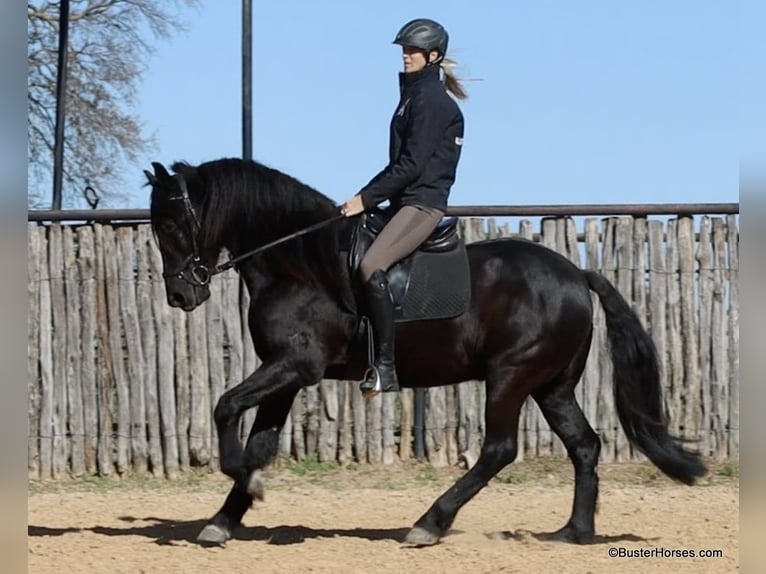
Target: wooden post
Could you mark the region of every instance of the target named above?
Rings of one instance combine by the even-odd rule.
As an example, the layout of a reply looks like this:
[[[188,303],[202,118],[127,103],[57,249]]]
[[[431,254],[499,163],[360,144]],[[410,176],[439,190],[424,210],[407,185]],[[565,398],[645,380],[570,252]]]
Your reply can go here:
[[[569,257],[569,252],[567,246],[566,223],[566,217],[559,217],[552,219],[554,223],[552,233],[553,242],[552,249],[565,256],[565,257]]]
[[[191,402],[190,393],[191,385],[190,378],[188,334],[188,315],[179,309],[173,309],[171,315],[173,323],[174,341],[176,412],[176,432],[178,440],[179,458],[180,467],[184,470],[188,470],[191,465],[190,429],[191,423]]]
[[[208,373],[210,394],[207,420],[209,425],[208,429],[210,434],[210,466],[215,469],[219,469],[219,451],[217,430],[213,420],[214,409],[226,386],[226,377],[224,367],[224,324],[222,304],[223,291],[222,278],[214,277],[210,284],[210,299],[204,303],[207,334]]]
[[[351,397],[351,402],[353,422],[353,440],[357,461],[362,463],[368,461],[367,440],[367,431],[366,400],[360,391],[357,384],[349,381],[347,389]]]
[[[458,384],[456,391],[457,397],[458,425],[457,441],[459,454],[465,461],[474,461],[478,458],[480,447],[479,426],[477,418],[477,407],[476,402],[478,382],[472,381]],[[523,452],[523,448],[519,448],[519,452]]]
[[[62,226],[58,224],[52,224],[50,229],[48,241],[53,325],[53,380],[54,384],[53,397],[53,476],[56,480],[67,472],[67,463],[68,455],[66,425],[67,421],[66,334],[66,307],[64,275]]]
[[[703,456],[711,454],[712,443],[711,428],[711,389],[712,317],[714,301],[714,295],[712,230],[711,219],[707,216],[703,216],[700,223],[699,240],[696,258],[699,265],[699,345],[698,349],[700,374],[700,393],[699,398],[693,402],[701,401],[700,426],[698,436]]]
[[[600,381],[599,365],[601,354],[604,350],[605,333],[604,314],[597,293],[591,292],[591,297],[593,308],[593,328],[591,345],[585,368],[583,381],[582,408],[584,414],[591,426],[598,426],[598,404]],[[584,229],[586,258],[586,267],[590,270],[599,271],[599,246],[600,242],[599,221],[595,218],[587,218]]]
[[[617,456],[616,440],[619,423],[616,414],[613,386],[613,368],[610,354],[606,348],[607,336],[606,323],[604,318],[603,336],[601,340],[603,345],[599,354],[599,373],[600,377],[598,401],[598,415],[597,428],[601,434],[602,446],[600,453],[600,462],[613,462]],[[615,239],[617,223],[617,218],[606,218],[604,227],[602,249],[602,275],[613,284],[616,284]]]
[[[487,225],[486,236],[487,239],[494,239],[497,237],[498,233],[496,222],[494,218],[491,217],[486,220]],[[481,218],[477,221],[481,222]]]
[[[456,389],[454,385],[444,387],[445,395],[445,406],[446,410],[445,431],[446,446],[447,462],[451,467],[457,464],[460,452],[458,448],[456,431],[458,423],[457,410],[457,401],[455,395]]]
[[[156,367],[157,386],[162,437],[164,469],[167,477],[172,480],[177,479],[179,472],[179,444],[176,399],[174,376],[174,326],[170,307],[167,302],[163,277],[161,255],[157,246],[150,235],[147,242],[149,269],[151,284],[151,307],[157,335],[157,351],[154,364],[149,367]]]
[[[293,428],[293,446],[295,459],[300,462],[306,459],[306,444],[304,432],[304,426],[306,415],[306,400],[305,389],[301,389],[298,393],[291,408],[291,417]]]
[[[728,404],[729,400],[728,361],[729,340],[727,331],[726,276],[727,263],[726,240],[726,225],[723,218],[713,218],[713,249],[714,253],[713,268],[713,278],[712,339],[711,344],[712,352],[711,401],[712,405],[711,413],[714,436],[714,456],[719,460],[725,459],[728,454],[728,443],[727,430],[729,422]]]
[[[651,335],[657,349],[661,379],[663,387],[663,396],[667,396],[667,392],[669,388],[668,381],[668,359],[666,330],[667,326],[667,293],[668,277],[665,265],[665,244],[663,238],[663,222],[653,220],[648,223],[649,261],[650,303],[649,326]]]
[[[144,385],[142,378],[144,361],[141,347],[140,330],[137,313],[134,263],[135,247],[133,239],[133,229],[129,227],[117,228],[119,296],[126,343],[128,378],[127,385],[130,408],[130,430],[133,471],[140,475],[146,473],[148,466],[148,448],[146,436],[146,410]]]
[[[137,287],[136,294],[138,306],[138,318],[141,336],[142,370],[143,387],[145,395],[145,413],[148,431],[148,454],[152,474],[157,477],[163,476],[165,468],[163,457],[160,430],[160,415],[157,376],[158,365],[157,348],[158,337],[155,331],[155,319],[152,308],[152,285],[150,277],[150,245],[152,241],[151,232],[148,225],[139,225],[136,231],[137,279]]]
[[[53,478],[53,447],[54,435],[55,383],[53,367],[54,362],[53,353],[53,335],[51,261],[49,244],[51,233],[50,229],[41,228],[40,236],[41,252],[40,314],[40,364],[41,386],[40,421],[40,469],[42,478]]]
[[[27,429],[28,441],[28,479],[37,479],[41,477],[40,470],[40,420],[42,393],[41,382],[42,378],[40,366],[40,324],[41,320],[40,303],[40,288],[43,274],[42,259],[44,240],[43,236],[44,228],[36,225],[28,225],[27,229],[28,239],[28,355],[28,425]]]
[[[406,461],[413,457],[413,452],[412,444],[413,436],[414,412],[414,389],[406,388],[401,390],[400,394],[401,408],[399,459],[402,461]]]
[[[699,408],[700,384],[699,352],[696,314],[695,286],[694,238],[693,223],[691,217],[682,217],[678,222],[678,240],[681,293],[681,319],[684,365],[684,389],[683,393],[684,407],[684,428],[683,437],[697,440],[699,434],[701,413]]]
[[[633,218],[633,245],[634,251],[633,256],[632,279],[633,307],[643,327],[648,330],[647,286],[648,280],[648,260],[647,253],[648,249],[647,244],[648,224],[646,219],[642,217]]]
[[[338,458],[338,447],[340,410],[339,401],[339,383],[335,380],[323,380],[319,385],[319,404],[320,408],[319,425],[318,460],[322,462],[335,462]]]
[[[541,415],[538,407],[531,397],[527,397],[524,402],[520,417],[521,435],[518,440],[519,449],[524,451],[523,458],[539,456],[538,443],[537,420]],[[533,229],[530,221],[523,219],[520,223],[519,235],[523,238],[533,242]],[[481,419],[483,422],[483,415]]]
[[[317,452],[319,436],[319,428],[320,408],[319,391],[317,385],[313,385],[304,389],[306,400],[306,430],[305,437],[307,458],[313,460],[318,460],[318,456]]]
[[[538,456],[542,455],[546,456],[554,454],[559,455],[564,452],[564,448],[559,438],[552,431],[549,425],[539,409],[539,406],[535,402],[535,409],[537,411],[537,437],[538,443],[537,448]],[[541,244],[566,256],[564,238],[559,241],[557,232],[559,228],[563,229],[558,222],[557,218],[549,217],[544,217],[541,223]],[[560,249],[564,252],[557,251]]]
[[[634,257],[633,222],[632,218],[624,217],[616,219],[615,240],[615,248],[617,260],[616,286],[630,306],[635,310],[634,298],[632,292],[634,268]],[[616,461],[628,461],[631,457],[631,447],[620,424],[616,421]]]
[[[669,220],[667,226],[667,268],[668,272],[667,287],[668,315],[668,352],[669,359],[667,367],[669,390],[667,394],[671,434],[679,436],[681,427],[683,423],[683,412],[681,402],[684,373],[682,342],[680,279],[679,272],[678,229],[678,220]]]
[[[395,424],[395,409],[398,393],[382,393],[382,409],[381,413],[382,427],[382,464],[389,465],[394,463],[396,458],[396,449],[394,432]]]
[[[448,463],[447,452],[447,443],[445,434],[446,420],[446,399],[443,387],[434,387],[427,389],[426,397],[425,422],[426,430],[425,435],[426,457],[433,467],[445,467]]]
[[[728,451],[729,457],[736,459],[739,457],[739,435],[740,425],[739,408],[739,324],[738,320],[739,306],[739,237],[736,215],[728,215],[727,220],[727,226],[728,230],[727,239],[728,244],[730,293],[729,304],[729,343],[728,347],[729,357],[729,387],[730,391]]]
[[[106,254],[108,250],[105,227],[100,224],[94,224],[94,231],[96,290],[96,321],[98,342],[97,369],[96,373],[99,427],[98,459],[99,473],[104,476],[111,475],[115,467],[113,453],[121,440],[119,432],[116,438],[113,434],[113,424],[115,419],[119,422],[119,417],[116,417],[114,402],[117,370],[113,363],[113,353],[111,347],[111,333],[109,327],[111,316],[108,303],[109,297],[107,286],[107,261]]]
[[[84,420],[85,471],[91,475],[98,473],[98,455],[99,431],[96,351],[98,347],[97,326],[98,304],[96,291],[95,260],[95,251],[93,230],[92,226],[82,226],[77,229],[79,249],[78,260],[82,303],[81,308],[81,329],[82,366],[80,374],[82,387],[82,397]]]
[[[79,477],[85,474],[85,426],[83,410],[81,373],[82,369],[81,330],[80,279],[77,264],[77,254],[72,227],[67,225],[63,230],[64,282],[65,292],[66,322],[66,360],[67,414],[70,439],[70,472],[73,477]]]
[[[367,443],[368,461],[373,464],[380,464],[383,458],[382,451],[382,396],[379,394],[374,397],[366,400]]]
[[[117,410],[117,470],[119,474],[124,474],[129,470],[131,461],[130,448],[131,427],[130,396],[123,352],[122,337],[122,324],[120,318],[120,279],[118,273],[118,261],[119,257],[115,237],[114,227],[105,226],[103,230],[105,273],[105,281],[107,297],[108,326],[109,346],[116,390]]]
[[[279,435],[278,451],[277,455],[279,459],[289,459],[292,451],[292,442],[293,430],[292,415],[289,411],[286,418]]]
[[[351,405],[351,394],[353,390],[351,381],[341,380],[337,381],[340,398],[339,421],[339,444],[338,461],[340,465],[345,465],[353,460],[353,425]]]
[[[211,459],[211,442],[210,437],[211,419],[210,392],[208,361],[207,331],[205,321],[205,309],[203,305],[188,313],[188,326],[190,381],[190,418],[189,435],[190,461],[193,466],[204,466],[209,464]]]

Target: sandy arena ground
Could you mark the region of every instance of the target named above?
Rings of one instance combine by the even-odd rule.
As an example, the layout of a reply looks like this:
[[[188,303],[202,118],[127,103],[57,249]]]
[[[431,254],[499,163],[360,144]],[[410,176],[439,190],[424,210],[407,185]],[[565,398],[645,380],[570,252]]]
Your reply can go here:
[[[415,550],[399,546],[409,528],[462,470],[453,468],[436,470],[426,466],[340,469],[321,465],[292,465],[269,471],[265,502],[256,504],[245,517],[243,526],[225,548],[202,548],[193,542],[206,519],[220,507],[230,482],[219,474],[191,475],[171,484],[157,479],[93,479],[54,484],[31,482],[28,504],[28,571],[33,573],[82,574],[196,573],[201,572],[250,573],[491,573],[635,573],[639,572],[728,573],[739,571],[739,479],[736,465],[717,466],[700,485],[690,488],[670,482],[647,465],[601,465],[601,492],[596,524],[598,539],[594,544],[582,546],[539,541],[534,534],[559,529],[569,516],[573,494],[571,472],[565,463],[515,462],[460,511],[451,532],[437,546]],[[630,550],[721,550],[722,557],[701,558],[667,557],[609,557],[610,548]]]

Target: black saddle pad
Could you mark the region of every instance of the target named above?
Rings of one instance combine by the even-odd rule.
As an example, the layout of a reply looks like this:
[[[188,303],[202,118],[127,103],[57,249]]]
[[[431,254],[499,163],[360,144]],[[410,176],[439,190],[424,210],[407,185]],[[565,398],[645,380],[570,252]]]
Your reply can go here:
[[[457,231],[457,218],[444,219],[431,235],[414,253],[393,265],[387,272],[389,287],[395,306],[395,319],[397,323],[420,320],[453,318],[465,312],[471,295],[469,266],[465,245]],[[358,267],[366,251],[390,217],[385,212],[375,211],[362,215],[355,227],[348,255],[348,263],[352,278],[357,276]],[[363,301],[359,308],[364,309]]]

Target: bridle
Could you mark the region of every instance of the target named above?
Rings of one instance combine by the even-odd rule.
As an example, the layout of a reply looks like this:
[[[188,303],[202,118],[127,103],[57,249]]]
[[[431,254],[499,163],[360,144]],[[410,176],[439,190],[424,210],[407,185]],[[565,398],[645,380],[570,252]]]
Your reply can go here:
[[[171,196],[169,200],[182,201],[191,220],[191,236],[192,252],[172,271],[163,272],[163,278],[174,277],[185,281],[195,287],[203,287],[208,285],[212,276],[219,274],[233,267],[236,263],[279,244],[304,234],[314,231],[346,217],[342,213],[298,231],[258,247],[218,265],[212,271],[201,262],[198,243],[201,230],[201,226],[199,218],[191,202],[185,179],[180,173],[175,176],[181,190],[181,196]]]
[[[211,274],[208,268],[201,261],[199,253],[198,240],[201,230],[201,226],[200,221],[190,199],[185,179],[179,173],[175,177],[181,190],[181,195],[173,196],[168,198],[173,201],[182,201],[187,213],[191,219],[191,231],[190,235],[192,247],[192,251],[180,264],[177,268],[171,271],[167,271],[163,273],[163,278],[175,277],[181,279],[194,286],[202,287],[208,284],[211,278]]]

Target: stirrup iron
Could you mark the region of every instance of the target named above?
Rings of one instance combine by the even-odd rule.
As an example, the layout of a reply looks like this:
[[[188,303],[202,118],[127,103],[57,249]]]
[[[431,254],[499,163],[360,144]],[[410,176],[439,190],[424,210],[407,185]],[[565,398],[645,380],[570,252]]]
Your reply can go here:
[[[379,394],[382,390],[382,385],[380,375],[377,368],[374,363],[374,355],[372,327],[371,323],[368,317],[363,317],[362,321],[366,323],[368,344],[367,349],[368,363],[369,367],[365,372],[362,380],[360,383],[360,389],[364,397],[369,399]],[[372,387],[369,386],[372,382]]]
[[[363,379],[360,384],[360,389],[364,397],[368,399],[372,398],[382,392],[382,386],[380,374],[376,366],[372,365],[366,371]]]

